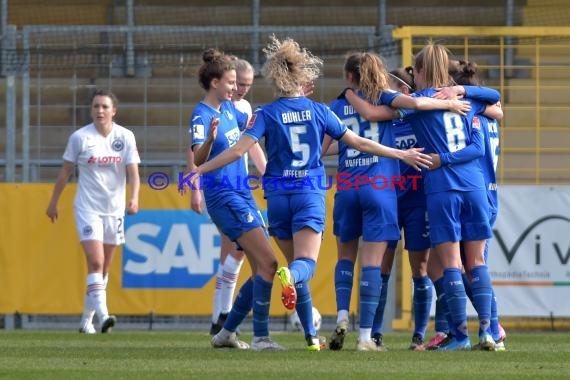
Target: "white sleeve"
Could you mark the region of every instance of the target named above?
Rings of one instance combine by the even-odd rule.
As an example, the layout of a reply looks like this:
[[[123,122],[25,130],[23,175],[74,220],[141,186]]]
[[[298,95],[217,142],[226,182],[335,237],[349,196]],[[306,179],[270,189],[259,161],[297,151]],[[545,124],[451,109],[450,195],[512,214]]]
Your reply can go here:
[[[141,162],[140,158],[136,144],[136,140],[134,134],[130,130],[126,135],[126,157],[125,163],[126,165],[133,164],[138,164]]]
[[[77,163],[77,159],[81,151],[81,144],[82,146],[81,138],[78,134],[74,132],[69,138],[66,148],[63,155],[63,160],[75,163]]]

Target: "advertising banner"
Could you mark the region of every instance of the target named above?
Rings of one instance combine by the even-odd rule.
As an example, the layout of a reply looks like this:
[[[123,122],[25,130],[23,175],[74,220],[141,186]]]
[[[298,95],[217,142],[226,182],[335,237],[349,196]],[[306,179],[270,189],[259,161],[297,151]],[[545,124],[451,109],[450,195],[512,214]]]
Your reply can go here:
[[[145,185],[141,187],[139,213],[125,217],[126,244],[117,250],[110,273],[108,288],[108,305],[111,312],[117,314],[139,315],[152,313],[167,315],[206,315],[211,314],[216,273],[219,267],[220,235],[207,214],[199,215],[190,210],[190,197],[179,195],[175,183],[163,188]],[[79,242],[74,221],[73,200],[77,185],[68,183],[59,202],[59,219],[52,224],[45,213],[53,188],[52,184],[6,184],[0,184],[0,207],[2,211],[0,234],[0,313],[53,314],[80,314],[83,309],[87,270],[83,251]],[[335,238],[332,233],[332,212],[334,189],[327,196],[327,224],[315,275],[310,284],[314,304],[324,316],[336,314],[334,283],[334,269],[337,259]],[[280,300],[281,286],[275,280],[272,294],[271,315],[282,315],[287,313]],[[252,192],[263,215],[267,205],[259,188]],[[238,281],[238,288],[252,274],[247,262],[242,268]],[[286,265],[284,257],[271,241],[280,265]],[[353,296],[351,310],[356,311],[357,296]]]
[[[566,317],[570,316],[570,263],[570,187],[562,186],[555,187],[541,186],[500,186],[499,191],[499,215],[493,230],[494,236],[490,243],[489,258],[489,268],[497,299],[500,314],[507,316]]]

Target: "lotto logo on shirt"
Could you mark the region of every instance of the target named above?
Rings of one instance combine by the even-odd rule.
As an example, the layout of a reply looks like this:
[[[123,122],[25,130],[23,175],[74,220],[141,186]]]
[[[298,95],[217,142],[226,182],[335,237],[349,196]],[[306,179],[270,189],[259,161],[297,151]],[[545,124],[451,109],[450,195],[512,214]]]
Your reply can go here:
[[[125,234],[126,242],[123,249],[122,262],[122,288],[202,288],[216,274],[219,263],[219,254],[221,241],[219,232],[207,215],[198,215],[191,211],[179,210],[141,210],[138,214],[126,216],[125,225]]]
[[[122,157],[120,156],[90,156],[87,162],[89,164],[108,165],[113,164],[117,164],[122,162]]]

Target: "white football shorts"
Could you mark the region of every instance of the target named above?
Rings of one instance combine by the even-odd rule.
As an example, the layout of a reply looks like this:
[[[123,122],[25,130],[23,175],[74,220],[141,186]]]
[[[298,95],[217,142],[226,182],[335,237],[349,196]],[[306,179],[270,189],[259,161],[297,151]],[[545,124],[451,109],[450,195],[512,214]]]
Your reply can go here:
[[[100,215],[83,211],[77,211],[76,209],[75,214],[76,226],[80,241],[93,240],[101,241],[105,244],[118,245],[124,244],[125,240],[124,229],[124,216],[116,216]]]

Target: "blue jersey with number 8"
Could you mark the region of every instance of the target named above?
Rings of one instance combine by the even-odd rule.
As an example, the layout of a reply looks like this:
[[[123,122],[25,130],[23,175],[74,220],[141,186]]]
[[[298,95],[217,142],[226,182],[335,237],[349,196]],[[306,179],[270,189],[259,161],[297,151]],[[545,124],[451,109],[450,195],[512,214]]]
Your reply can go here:
[[[471,105],[471,111],[465,116],[448,111],[439,110],[410,112],[406,111],[405,115],[406,119],[410,124],[418,141],[418,145],[425,148],[424,153],[445,153],[458,151],[471,143],[473,125],[473,116],[484,112],[486,106],[483,102],[472,99],[467,99]],[[471,191],[485,188],[483,175],[479,160],[476,159],[465,163],[443,166],[437,169],[424,172],[425,186],[426,194],[452,190],[465,191]],[[437,92],[433,89],[427,88],[414,94],[413,96],[424,96],[431,97]],[[484,154],[484,146],[480,154]]]

